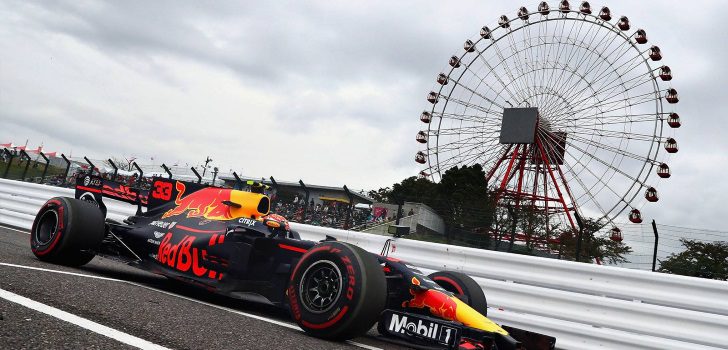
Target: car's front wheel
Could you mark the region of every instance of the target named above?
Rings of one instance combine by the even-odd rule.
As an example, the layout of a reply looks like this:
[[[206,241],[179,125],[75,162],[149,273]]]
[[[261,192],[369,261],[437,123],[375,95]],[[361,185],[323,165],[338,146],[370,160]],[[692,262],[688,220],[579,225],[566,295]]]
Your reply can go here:
[[[470,306],[484,316],[487,316],[487,301],[483,290],[473,278],[463,273],[454,271],[438,271],[427,276],[444,289],[453,293]]]
[[[97,206],[77,199],[62,197],[56,197],[49,200],[42,206],[37,215],[32,226],[30,239],[31,249],[35,256],[41,260],[65,265],[76,266],[84,265],[93,259],[94,254],[92,250],[98,247],[104,235],[104,220],[103,215]]]
[[[371,328],[384,308],[386,300],[386,281],[381,267],[373,255],[356,246],[339,242],[324,242],[313,247],[304,254],[293,271],[287,291],[288,300],[293,318],[302,329],[311,335],[322,338],[336,340],[350,339],[362,335]]]

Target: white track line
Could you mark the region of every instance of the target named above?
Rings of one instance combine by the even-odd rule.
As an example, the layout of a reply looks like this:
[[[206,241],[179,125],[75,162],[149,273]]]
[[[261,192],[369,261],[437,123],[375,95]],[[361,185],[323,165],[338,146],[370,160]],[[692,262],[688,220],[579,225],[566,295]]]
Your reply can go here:
[[[128,345],[143,349],[164,350],[168,350],[168,348],[161,346],[131,335],[86,319],[35,301],[0,288],[0,298],[10,301],[31,309],[73,324],[99,334],[113,339]]]
[[[299,327],[293,324],[248,313],[222,306],[202,301],[184,296],[133,282],[129,281],[105,277],[78,273],[35,267],[0,262],[0,266],[5,266],[33,270],[69,275],[88,278],[111,281],[124,283],[154,291],[167,295],[172,296],[218,309],[266,322],[274,324],[298,331],[303,332]],[[371,350],[381,350],[383,349],[360,343],[348,340],[346,343],[359,347]]]
[[[22,230],[6,226],[4,226],[0,225],[0,229],[1,228],[9,230],[16,231],[22,233],[28,234],[29,236],[30,232],[27,230]]]

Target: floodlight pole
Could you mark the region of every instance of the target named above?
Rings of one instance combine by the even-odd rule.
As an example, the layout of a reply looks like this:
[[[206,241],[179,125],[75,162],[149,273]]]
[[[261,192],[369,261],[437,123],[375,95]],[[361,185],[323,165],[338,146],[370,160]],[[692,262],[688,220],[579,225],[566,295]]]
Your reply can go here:
[[[212,160],[208,155],[205,161],[205,164],[203,168],[203,172],[202,177],[204,177],[206,172],[207,167],[208,165]]]

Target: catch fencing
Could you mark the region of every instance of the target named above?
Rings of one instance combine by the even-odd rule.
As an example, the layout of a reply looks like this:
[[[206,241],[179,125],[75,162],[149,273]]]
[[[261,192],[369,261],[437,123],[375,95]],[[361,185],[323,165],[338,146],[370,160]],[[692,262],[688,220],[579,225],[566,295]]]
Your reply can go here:
[[[404,260],[426,272],[438,270],[458,270],[473,276],[484,290],[489,304],[489,316],[496,322],[555,336],[558,349],[727,349],[728,345],[724,332],[728,329],[728,282],[710,280],[528,256],[398,238],[392,239],[390,256]],[[73,190],[43,185],[0,179],[0,223],[28,230],[39,207],[48,199],[55,196],[73,196]],[[323,240],[327,235],[357,245],[371,252],[379,253],[389,237],[358,232],[292,223],[292,228],[298,231],[304,239]],[[109,217],[118,220],[135,213],[135,207],[110,200],[107,204]]]

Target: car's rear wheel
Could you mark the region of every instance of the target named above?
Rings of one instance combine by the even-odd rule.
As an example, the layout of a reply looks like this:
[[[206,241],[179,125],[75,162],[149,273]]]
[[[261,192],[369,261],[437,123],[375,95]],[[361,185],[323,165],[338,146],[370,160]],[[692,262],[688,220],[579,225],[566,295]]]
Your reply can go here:
[[[463,273],[452,271],[438,271],[427,276],[444,289],[453,293],[474,309],[483,315],[487,317],[487,301],[483,290],[473,278]]]
[[[356,246],[339,242],[324,242],[313,247],[304,254],[292,273],[287,293],[292,316],[299,326],[311,335],[322,338],[336,340],[350,339],[366,333],[377,320],[386,303],[386,281],[381,267],[373,255]]]
[[[35,218],[31,231],[30,243],[32,251],[37,258],[41,260],[71,266],[82,266],[92,260],[94,256],[93,249],[97,248],[103,238],[104,232],[104,220],[103,215],[97,206],[77,199],[62,197],[56,197],[47,201],[41,208]]]

